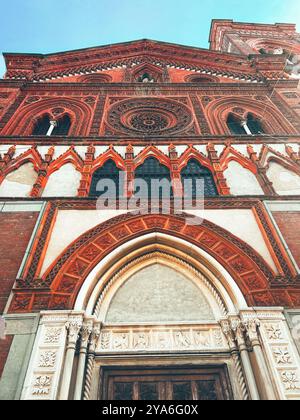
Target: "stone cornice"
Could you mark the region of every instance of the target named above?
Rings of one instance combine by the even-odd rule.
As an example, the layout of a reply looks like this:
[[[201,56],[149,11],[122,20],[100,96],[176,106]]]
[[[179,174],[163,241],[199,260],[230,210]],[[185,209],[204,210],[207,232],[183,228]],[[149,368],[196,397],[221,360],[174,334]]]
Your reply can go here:
[[[0,136],[0,144],[6,145],[10,144],[43,146],[48,145],[54,145],[61,146],[65,145],[82,146],[93,144],[94,145],[105,145],[126,146],[131,143],[136,146],[155,145],[170,145],[170,136],[150,137],[151,136],[138,137],[134,137],[123,135],[118,136],[94,137],[76,137],[64,138],[59,136],[50,138],[46,136],[37,137],[31,136],[26,137],[20,136]],[[298,135],[276,136],[245,136],[237,137],[228,135],[224,136],[210,135],[212,136],[172,136],[172,144],[177,145],[188,145],[192,144],[197,145],[212,143],[216,145],[239,144],[287,144],[291,143],[296,144],[300,144],[300,134]]]

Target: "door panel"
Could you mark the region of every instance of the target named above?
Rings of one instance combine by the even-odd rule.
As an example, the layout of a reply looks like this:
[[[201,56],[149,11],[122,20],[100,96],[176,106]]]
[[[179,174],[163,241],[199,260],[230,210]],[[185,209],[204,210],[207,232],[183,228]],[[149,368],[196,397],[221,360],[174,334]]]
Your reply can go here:
[[[150,401],[167,400],[171,401],[206,400],[229,400],[233,399],[226,366],[221,367],[197,368],[183,368],[174,370],[173,368],[159,369],[155,368],[151,369],[137,369],[132,370],[116,368],[108,369],[103,369],[103,385],[101,395],[102,400],[146,400]]]

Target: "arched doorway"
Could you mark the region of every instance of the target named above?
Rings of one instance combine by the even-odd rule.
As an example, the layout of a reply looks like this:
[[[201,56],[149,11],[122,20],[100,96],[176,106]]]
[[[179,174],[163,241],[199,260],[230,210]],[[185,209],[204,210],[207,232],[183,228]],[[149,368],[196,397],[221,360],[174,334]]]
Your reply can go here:
[[[113,400],[233,400],[232,379],[235,374],[231,358],[218,321],[227,314],[226,304],[220,294],[201,273],[180,258],[170,254],[171,250],[163,246],[161,251],[152,251],[150,247],[143,256],[135,258],[112,277],[104,293],[100,294],[93,314],[104,323],[96,355],[94,372],[99,372],[99,394],[95,398]],[[214,355],[213,360],[208,361],[209,355]],[[109,360],[109,355],[114,355],[113,359]]]
[[[253,273],[248,283],[249,270],[258,270],[262,287],[266,287],[268,270],[250,247],[239,248],[241,241],[220,229],[205,220],[201,226],[187,226],[181,217],[157,215],[145,216],[122,215],[114,219],[114,228],[104,223],[83,235],[66,250],[45,275],[48,279],[56,277],[51,286],[55,299],[58,293],[66,295],[75,281],[78,286],[69,301],[73,306],[67,311],[50,311],[43,314],[24,390],[24,399],[42,395],[50,399],[126,399],[131,396],[132,400],[145,399],[218,399],[284,399],[286,394],[271,379],[280,372],[272,354],[273,337],[282,335],[282,344],[289,345],[290,339],[280,308],[256,308],[248,301],[253,285]],[[37,368],[41,352],[55,354],[56,361],[46,377],[44,367]],[[30,386],[36,377],[36,387]]]

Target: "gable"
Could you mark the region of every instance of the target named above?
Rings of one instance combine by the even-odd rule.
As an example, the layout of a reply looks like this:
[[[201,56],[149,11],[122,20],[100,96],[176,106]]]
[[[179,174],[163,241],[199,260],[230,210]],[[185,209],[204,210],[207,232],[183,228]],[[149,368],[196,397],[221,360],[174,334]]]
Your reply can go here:
[[[155,66],[162,71],[166,69],[182,70],[192,73],[198,73],[240,80],[260,81],[259,76],[249,60],[244,56],[179,45],[147,40],[142,40],[128,43],[68,52],[47,55],[33,54],[20,54],[4,53],[7,69],[6,79],[24,79],[37,82],[58,80],[102,73],[108,74],[119,71],[124,72],[133,70],[139,66]]]

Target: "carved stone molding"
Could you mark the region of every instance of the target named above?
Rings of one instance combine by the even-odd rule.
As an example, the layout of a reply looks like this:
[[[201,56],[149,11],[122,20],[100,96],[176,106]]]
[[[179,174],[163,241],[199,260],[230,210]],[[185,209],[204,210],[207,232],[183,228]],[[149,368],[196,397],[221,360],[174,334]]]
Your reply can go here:
[[[132,327],[123,327],[122,329],[109,327],[106,327],[102,330],[98,346],[96,350],[97,354],[114,353],[120,353],[133,352],[138,353],[147,351],[148,352],[181,351],[179,352],[190,351],[204,352],[211,351],[228,351],[228,345],[220,327],[217,325],[210,325],[204,326],[201,325],[197,326],[186,327],[178,326],[172,326],[164,328],[158,327],[145,327],[144,329]]]
[[[300,400],[300,358],[293,344],[293,340],[285,320],[280,319],[280,315],[276,320],[269,319],[261,320],[261,327],[262,343],[271,365],[274,379],[278,384],[281,394],[281,399],[294,400]]]

